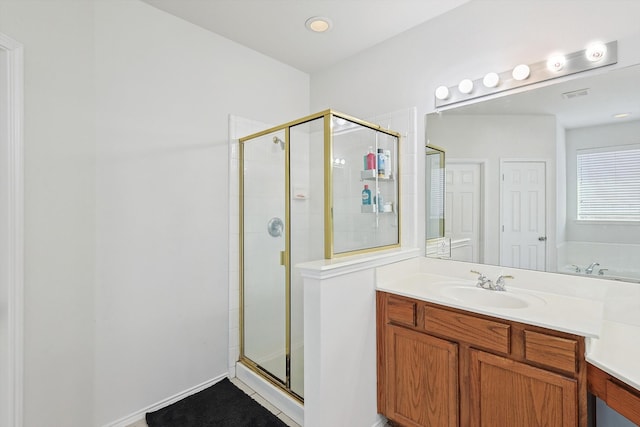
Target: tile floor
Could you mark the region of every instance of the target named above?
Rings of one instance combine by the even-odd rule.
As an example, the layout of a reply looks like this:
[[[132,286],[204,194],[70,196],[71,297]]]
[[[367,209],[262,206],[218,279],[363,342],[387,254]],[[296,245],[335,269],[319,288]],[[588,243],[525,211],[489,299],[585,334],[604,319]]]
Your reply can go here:
[[[286,424],[290,427],[302,427],[274,406],[267,401],[261,396],[257,394],[254,390],[236,378],[230,378],[231,382],[267,409],[274,414]],[[141,420],[126,427],[147,427],[146,420]]]

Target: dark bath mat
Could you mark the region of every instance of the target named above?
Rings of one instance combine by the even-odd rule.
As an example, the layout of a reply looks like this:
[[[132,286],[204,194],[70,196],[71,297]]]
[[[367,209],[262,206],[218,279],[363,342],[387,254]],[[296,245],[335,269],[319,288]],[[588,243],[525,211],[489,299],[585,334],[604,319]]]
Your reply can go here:
[[[227,377],[221,381],[206,389],[159,410],[145,414],[148,427],[287,427],[286,424],[230,382]]]

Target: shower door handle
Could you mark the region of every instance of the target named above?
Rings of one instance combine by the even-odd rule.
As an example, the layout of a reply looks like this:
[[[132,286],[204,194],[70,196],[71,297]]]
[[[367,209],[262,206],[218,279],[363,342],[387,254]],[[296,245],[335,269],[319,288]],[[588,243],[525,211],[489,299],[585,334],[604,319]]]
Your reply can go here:
[[[280,251],[280,265],[285,266],[287,265],[286,258],[286,252],[284,251]]]

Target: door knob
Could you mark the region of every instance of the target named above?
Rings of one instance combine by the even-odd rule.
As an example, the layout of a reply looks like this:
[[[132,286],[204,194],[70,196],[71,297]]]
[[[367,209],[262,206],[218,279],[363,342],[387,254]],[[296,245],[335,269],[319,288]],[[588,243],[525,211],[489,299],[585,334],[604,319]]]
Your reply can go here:
[[[538,240],[542,242],[542,241],[546,241],[547,239],[547,237],[545,236],[541,236],[537,238],[539,239]]]

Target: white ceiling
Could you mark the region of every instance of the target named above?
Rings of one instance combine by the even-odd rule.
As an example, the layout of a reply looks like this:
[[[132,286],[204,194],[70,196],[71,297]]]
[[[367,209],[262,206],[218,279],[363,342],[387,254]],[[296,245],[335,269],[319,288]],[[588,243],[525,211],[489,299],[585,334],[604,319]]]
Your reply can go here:
[[[142,0],[147,3],[183,19],[308,73],[320,70],[397,35],[471,0]],[[326,16],[333,22],[331,30],[325,33],[313,33],[305,28],[305,21],[312,16]]]

